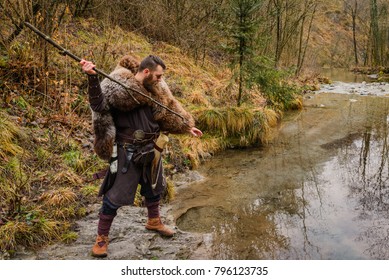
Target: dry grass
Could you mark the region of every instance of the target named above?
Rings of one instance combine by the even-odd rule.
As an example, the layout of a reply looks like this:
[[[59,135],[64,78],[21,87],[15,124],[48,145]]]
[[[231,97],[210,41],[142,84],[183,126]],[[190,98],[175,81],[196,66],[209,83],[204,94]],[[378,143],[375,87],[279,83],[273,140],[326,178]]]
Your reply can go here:
[[[97,197],[99,190],[100,187],[97,185],[90,184],[83,186],[80,190],[83,195],[87,197],[90,196]]]
[[[220,108],[204,108],[196,110],[195,113],[199,127],[201,127],[206,134],[201,138],[195,138],[187,136],[179,136],[180,141],[180,145],[191,162],[192,167],[196,167],[200,164],[201,160],[228,147],[235,146],[245,147],[267,142],[271,137],[270,130],[277,125],[281,118],[281,113],[269,108],[258,108],[240,107],[224,107]]]
[[[112,27],[92,18],[85,19],[80,18],[78,19],[63,23],[59,32],[55,35],[55,40],[60,44],[78,56],[89,60],[93,60],[99,69],[109,73],[115,68],[120,58],[127,54],[131,54],[142,58],[153,53],[153,48],[146,38],[141,35],[125,31],[118,26]],[[80,70],[79,65],[68,58],[64,60],[63,56],[53,54],[51,60],[62,69],[67,71],[68,77],[83,78],[80,74]]]
[[[23,153],[23,149],[17,144],[14,142],[19,138],[26,138],[25,134],[18,125],[14,124],[10,119],[8,115],[2,111],[0,111],[0,129],[1,133],[0,142],[0,160],[6,160],[8,155],[15,155]]]
[[[220,108],[208,109],[206,108],[195,112],[196,117],[200,126],[206,131],[213,134],[219,133],[223,136],[227,136],[228,135],[227,128],[227,123],[225,117],[223,113],[223,108],[218,109]]]
[[[52,185],[59,185],[66,184],[70,186],[81,186],[83,183],[82,179],[75,173],[72,171],[68,170],[64,170],[55,174],[52,179],[51,182]]]
[[[60,189],[55,189],[47,191],[39,197],[39,204],[40,202],[39,208],[46,212],[46,215],[51,218],[58,220],[64,220],[78,216],[77,214],[78,202],[78,197],[76,193],[72,189],[68,188],[58,188]]]
[[[57,207],[68,206],[75,203],[77,199],[77,195],[76,194],[72,189],[68,188],[58,188],[60,189],[56,189],[48,191],[44,193],[40,196],[39,200],[42,204],[43,205],[51,208],[52,207]]]
[[[222,69],[208,61],[203,65],[196,64],[194,60],[183,53],[180,49],[165,43],[159,43],[155,46],[158,50],[158,55],[164,60],[167,65],[166,75],[168,83],[174,83],[180,86],[184,97],[183,102],[188,103],[208,106],[210,102],[207,98],[208,97],[215,101],[219,94],[225,90],[230,75],[225,74],[226,69]]]
[[[297,97],[299,98],[294,99],[291,105],[291,109],[295,110],[299,110],[303,109],[303,101],[301,97]]]
[[[175,198],[176,193],[174,184],[175,183],[168,179],[167,180],[167,185],[164,196],[163,197],[163,202],[168,203],[174,200]]]
[[[17,157],[12,157],[4,166],[0,167],[0,210],[6,211],[11,215],[15,212],[20,211],[22,204],[22,200],[29,196],[30,190],[30,179],[27,175],[24,170],[24,166]]]
[[[281,119],[282,115],[282,112],[277,112],[274,110],[266,107],[263,109],[263,113],[266,119],[269,126],[270,127],[274,127],[278,124]]]
[[[14,252],[19,244],[20,245],[28,247],[32,247],[43,244],[52,240],[58,239],[62,230],[69,225],[64,224],[60,225],[57,221],[41,218],[38,218],[32,221],[9,221],[4,225],[0,227],[0,250],[5,251]]]
[[[65,243],[71,243],[77,240],[78,236],[78,233],[76,232],[71,231],[66,233],[65,233],[61,235],[61,241]]]
[[[27,243],[31,236],[31,227],[25,222],[13,221],[9,221],[4,225],[0,227],[0,251],[6,251],[15,250],[16,246],[21,243]]]
[[[207,106],[207,108],[210,104],[210,103],[206,97],[198,90],[195,90],[189,95],[188,100],[191,104],[193,104],[203,106]]]
[[[280,119],[280,115],[273,110],[268,108],[264,109],[254,109],[246,107],[223,107],[221,108],[208,108],[197,110],[195,113],[199,124],[204,130],[206,132],[212,135],[219,135],[225,137],[246,137],[250,135],[251,143],[247,144],[254,144],[255,141],[266,138],[266,133],[269,127],[274,127]]]
[[[186,156],[190,160],[192,168],[196,168],[200,165],[201,161],[214,154],[219,152],[223,150],[227,147],[227,142],[221,137],[210,137],[205,136],[201,138],[197,138],[185,135],[183,135],[176,137],[180,140],[180,145]]]

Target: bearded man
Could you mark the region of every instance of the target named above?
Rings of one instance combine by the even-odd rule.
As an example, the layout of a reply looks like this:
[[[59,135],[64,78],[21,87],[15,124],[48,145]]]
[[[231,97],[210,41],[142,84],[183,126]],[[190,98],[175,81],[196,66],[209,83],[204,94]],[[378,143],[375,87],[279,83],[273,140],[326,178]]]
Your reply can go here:
[[[121,206],[133,204],[138,184],[141,184],[141,195],[145,197],[145,202],[148,212],[148,219],[146,229],[155,231],[163,236],[172,237],[175,232],[161,222],[159,210],[161,195],[165,189],[166,183],[162,170],[162,163],[160,158],[158,164],[159,171],[155,183],[152,187],[151,161],[154,155],[155,141],[160,133],[164,132],[180,134],[189,133],[197,137],[202,136],[202,132],[194,126],[194,119],[173,96],[162,77],[166,68],[165,64],[158,56],[150,55],[139,63],[133,56],[124,56],[110,76],[126,85],[127,89],[106,78],[100,84],[92,62],[84,60],[80,62],[82,69],[88,76],[89,85],[88,90],[90,106],[92,110],[93,125],[95,136],[94,149],[99,157],[110,162],[110,167],[101,186],[99,194],[103,196],[102,206],[99,212],[99,217],[96,241],[92,249],[92,255],[96,257],[107,257],[108,237],[111,226],[118,210]],[[183,116],[185,120],[153,102],[148,96]],[[144,93],[144,97],[137,92]]]

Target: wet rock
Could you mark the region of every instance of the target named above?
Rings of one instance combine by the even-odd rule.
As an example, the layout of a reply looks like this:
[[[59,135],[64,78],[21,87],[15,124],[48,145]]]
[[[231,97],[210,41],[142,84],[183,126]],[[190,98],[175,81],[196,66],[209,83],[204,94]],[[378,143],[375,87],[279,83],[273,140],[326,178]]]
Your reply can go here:
[[[389,83],[376,82],[370,83],[366,83],[365,81],[361,83],[350,83],[338,82],[334,82],[330,87],[324,86],[318,91],[316,93],[328,92],[344,94],[356,94],[366,96],[366,95],[379,96],[385,96],[389,94]]]
[[[178,173],[173,176],[173,181],[175,182],[175,186],[178,187],[184,186],[194,182],[196,182],[204,180],[204,176],[202,176],[199,172],[190,170],[184,173]]]
[[[378,74],[371,74],[366,76],[369,77],[371,79],[378,79]]]
[[[10,254],[7,252],[0,252],[0,260],[9,260],[10,258]]]

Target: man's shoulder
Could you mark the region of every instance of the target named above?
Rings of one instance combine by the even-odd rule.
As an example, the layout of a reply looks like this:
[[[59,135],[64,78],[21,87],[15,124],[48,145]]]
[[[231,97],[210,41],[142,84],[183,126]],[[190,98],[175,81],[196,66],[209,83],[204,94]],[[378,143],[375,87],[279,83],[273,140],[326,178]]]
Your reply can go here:
[[[139,59],[136,57],[132,55],[124,55],[120,60],[116,67],[109,75],[109,76],[122,83],[123,83],[129,87],[139,88],[140,86],[136,79],[135,80],[135,75],[137,72],[139,65]],[[109,79],[105,78],[102,82],[103,87],[104,86],[106,85],[110,86],[115,82]]]
[[[111,77],[122,80],[128,80],[134,82],[136,82],[134,74],[128,69],[120,66],[117,66],[110,74]]]
[[[143,86],[136,80],[134,75],[129,69],[122,67],[116,67],[114,71],[110,73],[110,77],[119,82],[119,83],[116,82],[107,78],[104,79],[101,83],[101,87],[102,93],[104,97],[107,101],[108,106],[111,108],[118,108],[124,111],[128,111],[134,109],[140,105],[144,105],[150,102],[148,98],[149,94]]]
[[[139,88],[139,84],[135,78],[134,74],[128,69],[123,67],[118,66],[117,68],[108,75],[112,78],[124,84],[128,87],[130,88],[134,88],[138,89]],[[119,84],[107,78],[105,78],[101,83],[102,88],[109,87],[109,88],[114,87],[121,87]]]

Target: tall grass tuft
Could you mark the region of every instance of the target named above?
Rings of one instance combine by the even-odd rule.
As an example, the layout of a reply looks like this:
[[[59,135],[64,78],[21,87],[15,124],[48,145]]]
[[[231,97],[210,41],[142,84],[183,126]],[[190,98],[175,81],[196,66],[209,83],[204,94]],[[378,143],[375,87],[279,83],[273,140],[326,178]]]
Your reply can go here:
[[[17,138],[25,138],[26,136],[24,132],[15,124],[10,120],[9,116],[2,111],[0,111],[0,129],[1,133],[0,142],[0,160],[6,160],[8,155],[16,155],[22,153],[23,149],[18,145],[15,142]]]
[[[7,211],[9,215],[20,212],[22,204],[22,199],[27,196],[30,190],[29,178],[24,171],[22,164],[17,157],[12,157],[4,166],[0,167],[0,209],[4,207]]]
[[[164,195],[163,193],[163,201],[164,203],[168,203],[174,200],[176,193],[174,183],[170,180],[168,178],[166,183],[167,185]]]
[[[262,143],[268,138],[269,131],[270,127],[274,127],[278,122],[280,118],[279,114],[270,108],[260,109],[254,109],[246,107],[224,107],[220,108],[209,108],[199,110],[195,113],[200,127],[209,134],[214,136],[218,136],[226,138],[227,146],[240,146],[244,147]]]
[[[78,186],[82,185],[82,179],[77,174],[70,170],[63,170],[63,171],[56,173],[53,177],[51,181],[52,184],[56,184],[57,185],[62,184],[66,184],[70,186]]]
[[[194,168],[198,167],[202,160],[206,159],[210,155],[214,154],[223,150],[228,146],[228,142],[222,137],[210,137],[209,135],[205,135],[201,138],[195,138],[187,135],[183,135],[178,137],[180,142],[180,146],[184,147],[183,150],[190,162],[190,165]]]
[[[48,191],[42,194],[39,199],[42,204],[52,207],[56,207],[67,206],[74,203],[77,199],[77,196],[73,190],[69,188],[58,188],[60,189],[56,189]]]
[[[0,251],[11,251],[15,250],[17,245],[23,243],[21,244],[29,243],[29,240],[31,240],[31,228],[26,222],[14,221],[9,221],[4,225],[0,227]]]
[[[30,222],[17,220],[8,222],[4,225],[0,227],[0,251],[7,251],[13,253],[18,245],[29,247],[33,247],[59,238],[62,230],[64,230],[64,226],[62,226],[56,221],[48,219],[42,218],[37,218]]]
[[[72,189],[65,187],[60,188],[47,191],[39,197],[40,207],[43,211],[45,211],[47,216],[54,219],[64,220],[69,218],[73,218],[77,216],[78,198],[76,193]]]
[[[204,109],[195,113],[197,116],[198,122],[201,127],[206,130],[212,132],[212,134],[219,134],[223,136],[227,136],[228,131],[227,130],[227,124],[224,113],[222,108],[213,108],[211,109]]]

